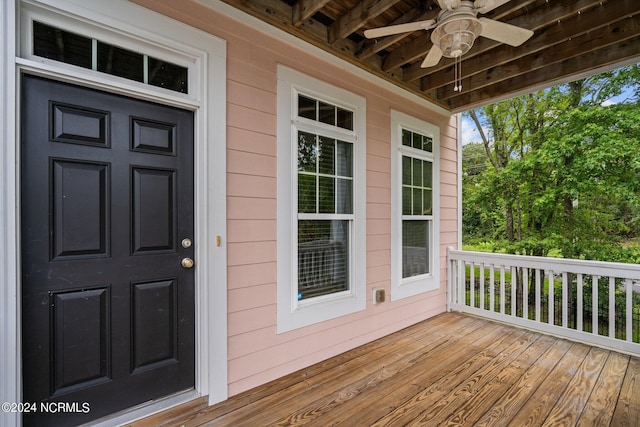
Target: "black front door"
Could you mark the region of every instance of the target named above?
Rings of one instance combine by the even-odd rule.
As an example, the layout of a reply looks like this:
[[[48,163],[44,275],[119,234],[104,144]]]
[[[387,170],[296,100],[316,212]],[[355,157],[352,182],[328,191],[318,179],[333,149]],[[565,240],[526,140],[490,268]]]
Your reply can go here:
[[[193,240],[193,112],[30,76],[23,76],[21,115],[21,177],[23,402],[28,404],[24,425],[62,426],[83,423],[167,395],[194,387],[194,269],[181,266],[182,259],[193,258],[193,246],[183,239]]]

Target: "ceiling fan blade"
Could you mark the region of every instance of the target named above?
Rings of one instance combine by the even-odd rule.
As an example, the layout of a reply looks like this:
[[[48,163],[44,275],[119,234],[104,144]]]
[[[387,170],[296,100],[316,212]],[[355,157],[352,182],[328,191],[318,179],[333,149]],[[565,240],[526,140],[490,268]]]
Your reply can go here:
[[[531,30],[494,20],[482,17],[478,19],[482,24],[483,29],[480,35],[496,41],[510,45],[515,47],[519,46],[533,36],[534,32]]]
[[[438,64],[443,55],[443,53],[439,46],[434,44],[426,56],[424,60],[421,65],[421,68],[425,68],[434,66]]]
[[[461,0],[437,0],[437,1],[439,5],[442,10],[452,10],[460,6],[461,4]]]
[[[495,9],[500,6],[510,1],[511,0],[476,0],[474,4],[474,9],[479,13],[484,14]]]
[[[435,20],[426,20],[424,21],[419,21],[402,24],[394,25],[366,30],[364,32],[365,37],[370,38],[374,38],[391,35],[421,30],[427,30],[433,27],[436,22]]]

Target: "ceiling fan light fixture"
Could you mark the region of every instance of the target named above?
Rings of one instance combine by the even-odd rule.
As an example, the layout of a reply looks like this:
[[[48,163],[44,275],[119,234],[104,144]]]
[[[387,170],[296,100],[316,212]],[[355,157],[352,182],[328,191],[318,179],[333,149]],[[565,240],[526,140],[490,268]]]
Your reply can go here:
[[[456,58],[462,56],[470,50],[475,40],[479,36],[482,31],[482,25],[476,18],[467,16],[455,17],[435,28],[431,35],[431,41],[441,49],[443,56],[450,58]]]

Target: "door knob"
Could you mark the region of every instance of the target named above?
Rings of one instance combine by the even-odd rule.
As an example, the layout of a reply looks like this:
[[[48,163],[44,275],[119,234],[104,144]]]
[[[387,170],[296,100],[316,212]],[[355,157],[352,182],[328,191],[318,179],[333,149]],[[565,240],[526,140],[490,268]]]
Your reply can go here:
[[[181,260],[181,266],[187,269],[188,269],[192,268],[195,264],[195,263],[192,258],[186,257]]]

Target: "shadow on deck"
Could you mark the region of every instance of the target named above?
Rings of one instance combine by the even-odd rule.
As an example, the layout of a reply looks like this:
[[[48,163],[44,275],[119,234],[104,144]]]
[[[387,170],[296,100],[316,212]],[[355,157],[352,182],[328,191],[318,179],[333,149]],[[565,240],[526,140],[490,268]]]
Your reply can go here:
[[[640,426],[640,358],[630,356],[458,313],[444,313],[433,318],[236,396],[209,408],[203,398],[136,422],[132,426],[234,426],[312,425],[379,426],[420,425],[526,426],[543,425]]]

